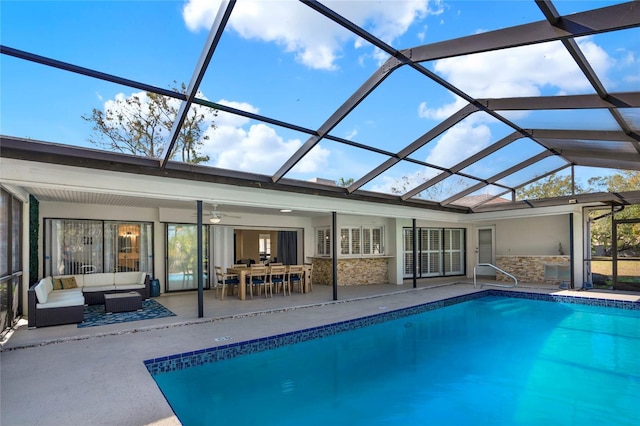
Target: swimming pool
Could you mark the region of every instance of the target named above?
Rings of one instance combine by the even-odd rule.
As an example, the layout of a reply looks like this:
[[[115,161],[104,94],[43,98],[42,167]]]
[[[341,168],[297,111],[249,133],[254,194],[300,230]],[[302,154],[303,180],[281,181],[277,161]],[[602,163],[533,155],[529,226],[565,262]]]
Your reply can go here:
[[[336,424],[362,425],[419,424],[636,424],[640,416],[640,311],[637,304],[620,305],[626,309],[528,299],[520,293],[517,298],[501,296],[507,293],[491,290],[478,295],[451,299],[406,310],[369,317],[360,322],[339,324],[347,331],[334,334],[334,330],[322,326],[307,332],[302,342],[292,345],[284,343],[300,336],[283,335],[272,350],[259,350],[273,344],[272,338],[147,361],[147,367],[183,425],[220,424],[251,425]],[[420,308],[423,313],[411,314]]]

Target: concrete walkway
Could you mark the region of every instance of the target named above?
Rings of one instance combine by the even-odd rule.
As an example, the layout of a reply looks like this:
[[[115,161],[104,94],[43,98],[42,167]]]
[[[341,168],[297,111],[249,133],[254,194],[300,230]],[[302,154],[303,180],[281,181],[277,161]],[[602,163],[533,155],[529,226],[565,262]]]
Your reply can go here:
[[[231,341],[242,341],[354,318],[478,291],[469,282],[454,284],[432,283],[414,290],[410,285],[398,286],[387,285],[359,287],[340,287],[340,301],[332,302],[332,288],[317,285],[311,293],[288,296],[277,295],[267,299],[255,296],[254,300],[241,301],[236,298],[215,299],[213,292],[205,291],[205,317],[197,318],[197,296],[193,293],[162,296],[157,300],[176,313],[175,317],[80,329],[72,325],[29,330],[24,326],[19,327],[3,345],[0,355],[0,422],[2,426],[25,425],[176,425],[180,423],[142,362],[148,359],[226,344],[230,341],[216,342],[218,337],[230,337]],[[525,286],[517,290],[548,293],[558,291],[555,286]]]

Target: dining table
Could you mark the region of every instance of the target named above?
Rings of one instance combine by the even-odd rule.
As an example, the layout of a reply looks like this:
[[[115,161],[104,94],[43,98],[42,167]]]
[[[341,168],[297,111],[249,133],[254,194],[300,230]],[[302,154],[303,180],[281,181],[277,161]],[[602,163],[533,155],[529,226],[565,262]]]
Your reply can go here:
[[[240,300],[246,300],[246,277],[248,273],[249,275],[250,270],[248,267],[246,268],[228,267],[226,271],[228,274],[232,274],[237,275],[239,281],[238,288],[238,296]]]
[[[226,268],[227,274],[233,274],[238,276],[239,283],[238,286],[238,296],[240,300],[246,300],[246,278],[250,271],[249,267],[244,268],[240,267],[232,267],[234,266]],[[302,288],[304,293],[309,292],[308,281],[309,273],[308,269],[311,267],[304,265],[303,284]]]

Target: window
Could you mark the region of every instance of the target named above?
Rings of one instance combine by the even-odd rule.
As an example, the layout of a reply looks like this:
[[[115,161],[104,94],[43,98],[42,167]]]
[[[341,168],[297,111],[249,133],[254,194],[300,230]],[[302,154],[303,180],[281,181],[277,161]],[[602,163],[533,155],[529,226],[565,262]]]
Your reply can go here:
[[[465,271],[465,229],[431,228],[417,228],[418,260],[416,271],[417,277],[430,277],[456,275],[463,275]],[[413,228],[405,228],[403,232],[404,256],[404,271],[405,277],[413,276]]]
[[[270,234],[259,234],[259,250],[260,262],[264,262],[269,260],[271,256],[271,238]]]
[[[63,275],[105,272],[143,271],[153,275],[153,246],[152,242],[153,228],[152,223],[122,222],[103,221],[97,220],[45,219],[44,227],[45,275]]]
[[[316,241],[316,256],[331,256],[331,235],[329,227],[321,227],[315,229]]]
[[[362,227],[362,238],[363,242],[362,249],[362,254],[373,255],[378,255],[383,254],[382,233],[382,228],[377,227],[371,228],[373,227],[366,228]]]
[[[340,247],[342,255],[379,255],[383,254],[382,235],[382,227],[343,227],[340,231]]]

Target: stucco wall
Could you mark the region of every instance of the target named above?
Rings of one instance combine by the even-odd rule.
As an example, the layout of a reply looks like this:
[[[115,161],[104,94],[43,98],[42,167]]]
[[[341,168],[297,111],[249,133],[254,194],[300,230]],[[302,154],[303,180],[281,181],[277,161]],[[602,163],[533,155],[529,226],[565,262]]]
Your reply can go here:
[[[569,254],[570,242],[570,224],[569,215],[559,215],[534,217],[496,221],[496,256],[515,256],[564,255]],[[562,248],[562,254],[560,250],[560,244]]]

